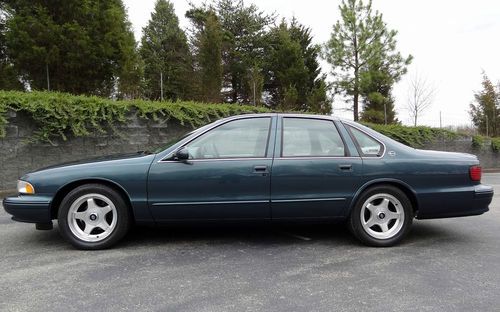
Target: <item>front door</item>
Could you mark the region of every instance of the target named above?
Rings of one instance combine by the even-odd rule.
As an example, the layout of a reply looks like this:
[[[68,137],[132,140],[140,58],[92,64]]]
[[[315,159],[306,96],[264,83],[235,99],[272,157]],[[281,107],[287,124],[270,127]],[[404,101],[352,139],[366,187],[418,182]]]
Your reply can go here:
[[[185,145],[191,157],[188,161],[178,161],[168,158],[153,164],[150,170],[148,185],[150,209],[156,221],[236,219],[241,220],[270,218],[270,176],[273,150],[274,136],[271,131],[274,118],[268,117],[250,117],[226,122],[202,134]]]
[[[272,186],[271,202],[273,219],[293,219],[297,218],[314,219],[341,217],[361,183],[362,161],[359,156],[350,154],[334,122],[328,119],[300,117],[283,117],[280,123],[277,145],[272,174]]]

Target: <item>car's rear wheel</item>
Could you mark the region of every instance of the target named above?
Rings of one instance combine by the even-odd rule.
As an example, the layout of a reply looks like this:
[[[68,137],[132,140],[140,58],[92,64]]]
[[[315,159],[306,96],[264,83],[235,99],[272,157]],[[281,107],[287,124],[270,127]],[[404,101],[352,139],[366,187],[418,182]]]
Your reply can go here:
[[[373,187],[363,192],[357,201],[355,206],[351,213],[348,223],[351,231],[360,241],[369,246],[384,247],[392,246],[400,242],[408,232],[411,226],[413,219],[413,210],[412,205],[405,193],[398,188],[388,185],[382,185]]]
[[[102,249],[110,247],[119,241],[127,232],[130,226],[130,216],[128,206],[120,194],[113,189],[104,185],[96,184],[88,184],[77,187],[68,194],[61,203],[58,213],[58,221],[60,232],[64,238],[77,248],[82,249]]]

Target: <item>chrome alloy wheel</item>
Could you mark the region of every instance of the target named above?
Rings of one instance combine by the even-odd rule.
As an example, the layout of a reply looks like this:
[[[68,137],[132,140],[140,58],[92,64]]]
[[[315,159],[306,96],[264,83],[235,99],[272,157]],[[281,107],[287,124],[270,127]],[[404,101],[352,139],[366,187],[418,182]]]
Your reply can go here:
[[[386,193],[379,193],[368,198],[362,205],[360,216],[362,226],[366,233],[376,239],[389,239],[395,236],[402,228],[404,223],[405,215],[403,207],[400,201],[395,197]]]
[[[103,195],[93,193],[95,194],[86,194],[76,199],[71,205],[68,212],[67,219],[68,224],[71,231],[76,237],[86,242],[98,242],[103,240],[111,234],[115,228],[117,223],[117,211],[115,206],[109,198]]]

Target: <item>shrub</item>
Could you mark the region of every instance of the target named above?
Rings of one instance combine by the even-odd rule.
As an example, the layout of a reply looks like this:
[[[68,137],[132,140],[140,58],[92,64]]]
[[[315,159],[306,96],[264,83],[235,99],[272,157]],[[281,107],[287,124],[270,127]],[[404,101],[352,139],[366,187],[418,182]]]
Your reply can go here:
[[[491,147],[494,152],[499,152],[500,150],[500,138],[491,138]]]
[[[474,135],[472,138],[472,146],[475,148],[481,148],[484,144],[485,142],[485,138],[483,136],[479,135]]]
[[[422,126],[415,127],[411,127],[399,125],[388,125],[372,124],[366,123],[365,125],[403,144],[413,147],[421,147],[426,143],[433,142],[439,139],[448,140],[456,138],[461,135],[449,130]]]
[[[158,102],[139,100],[129,100],[117,101],[91,96],[76,96],[64,93],[52,92],[34,92],[0,91],[0,137],[5,137],[5,127],[8,122],[5,115],[9,109],[26,113],[33,118],[37,129],[32,140],[50,142],[57,137],[66,140],[68,135],[79,136],[87,136],[95,131],[106,133],[110,129],[114,131],[116,124],[125,122],[127,114],[134,111],[142,118],[155,120],[164,120],[175,119],[183,125],[187,124],[195,128],[227,116],[246,113],[269,112],[267,108],[232,104],[210,104],[191,102]]]

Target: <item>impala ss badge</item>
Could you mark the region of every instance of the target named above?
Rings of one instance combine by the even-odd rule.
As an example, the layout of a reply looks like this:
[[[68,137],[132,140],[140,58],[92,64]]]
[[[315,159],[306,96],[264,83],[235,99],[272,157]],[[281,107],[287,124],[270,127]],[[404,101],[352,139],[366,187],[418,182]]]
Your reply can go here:
[[[389,150],[388,155],[392,157],[396,156],[396,152],[392,151],[390,151]]]

